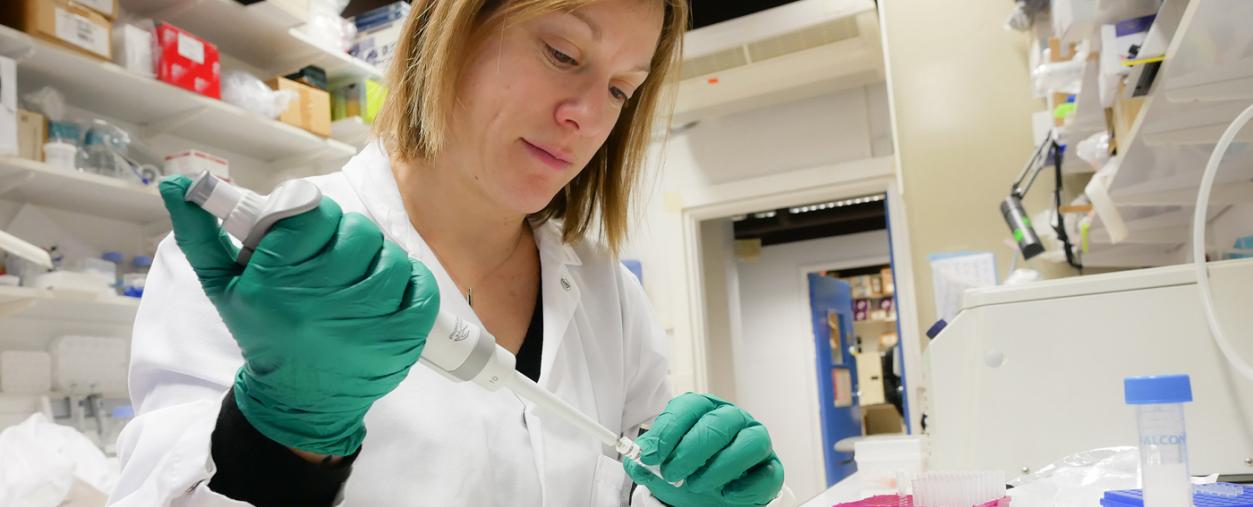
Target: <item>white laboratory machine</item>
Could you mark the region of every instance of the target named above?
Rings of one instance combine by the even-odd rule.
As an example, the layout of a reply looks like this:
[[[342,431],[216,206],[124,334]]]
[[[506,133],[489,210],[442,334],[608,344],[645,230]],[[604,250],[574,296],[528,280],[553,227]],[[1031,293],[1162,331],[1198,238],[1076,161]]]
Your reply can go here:
[[[928,466],[932,469],[1000,469],[1015,477],[1081,450],[1137,443],[1136,412],[1124,403],[1124,377],[1187,373],[1191,378],[1194,401],[1186,406],[1191,474],[1253,474],[1253,382],[1239,375],[1211,337],[1192,265],[1175,266],[1048,281],[1017,287],[996,287],[967,291],[959,315],[930,343],[925,354],[924,408],[931,445]],[[1253,360],[1253,259],[1212,262],[1209,268],[1216,314],[1235,351],[1248,361]]]

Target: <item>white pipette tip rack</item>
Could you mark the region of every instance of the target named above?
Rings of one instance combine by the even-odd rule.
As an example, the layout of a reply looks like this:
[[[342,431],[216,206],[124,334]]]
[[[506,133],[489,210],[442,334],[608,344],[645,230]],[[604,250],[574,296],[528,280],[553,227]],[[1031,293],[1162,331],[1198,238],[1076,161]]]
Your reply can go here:
[[[913,505],[917,507],[961,507],[980,506],[1003,499],[1006,493],[1004,471],[985,471],[983,472],[928,472],[913,480]]]

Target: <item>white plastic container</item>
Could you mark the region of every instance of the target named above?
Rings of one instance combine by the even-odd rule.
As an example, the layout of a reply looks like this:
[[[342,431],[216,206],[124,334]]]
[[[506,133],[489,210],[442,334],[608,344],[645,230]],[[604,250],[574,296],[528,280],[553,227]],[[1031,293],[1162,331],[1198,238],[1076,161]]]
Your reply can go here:
[[[0,392],[11,394],[40,395],[46,395],[51,389],[51,357],[48,353],[40,351],[10,351],[0,351]]]
[[[49,351],[52,358],[52,375],[53,387],[64,392],[82,394],[96,393],[108,396],[127,397],[127,370],[129,359],[129,343],[127,339],[85,336],[64,336],[53,340]]]
[[[1188,375],[1170,375],[1166,376],[1132,377],[1126,378],[1124,382],[1126,403],[1136,407],[1141,467],[1141,480],[1145,507],[1175,507],[1192,505],[1193,494],[1189,471],[1183,403],[1193,401]]]
[[[854,454],[863,495],[873,495],[905,493],[914,478],[921,474],[924,462],[924,441],[922,437],[900,436],[885,436],[883,437],[868,437],[854,442]]]
[[[75,171],[76,167],[75,163],[77,151],[77,147],[73,144],[57,141],[45,143],[43,147],[44,153],[44,159],[47,164],[55,168],[71,171]]]

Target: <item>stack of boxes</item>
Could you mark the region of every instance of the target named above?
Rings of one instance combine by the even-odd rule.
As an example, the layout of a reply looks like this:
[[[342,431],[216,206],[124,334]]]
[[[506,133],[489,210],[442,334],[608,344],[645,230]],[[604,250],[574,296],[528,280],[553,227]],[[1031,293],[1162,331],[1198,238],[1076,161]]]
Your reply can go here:
[[[4,0],[0,6],[0,22],[43,40],[102,61],[113,61],[130,72],[151,77],[211,98],[221,99],[221,57],[215,45],[176,26],[163,22],[150,23],[146,26],[113,21],[120,16],[119,0]],[[286,77],[273,77],[266,83],[274,90],[294,90],[298,97],[277,120],[324,137],[330,137],[332,118],[360,117],[367,123],[372,122],[383,101],[385,90],[378,81],[360,79],[337,82],[332,86],[327,83],[325,71],[311,66]],[[42,147],[50,137],[49,123],[41,115],[17,110],[14,66],[11,60],[0,61],[0,139],[0,155],[19,155],[36,160],[42,159]],[[407,2],[399,1],[351,19],[360,31],[352,54],[383,69],[391,60],[410,6]],[[300,0],[283,2],[300,5]]]
[[[364,13],[353,18],[353,22],[356,26],[358,35],[349,53],[375,66],[381,70],[385,71],[393,58],[396,46],[401,37],[404,21],[411,9],[408,3],[400,1]]]
[[[850,287],[852,296],[854,300],[854,321],[872,320],[877,321],[894,320],[896,316],[894,305],[894,284],[891,268],[883,268],[878,274],[855,276],[843,279]]]

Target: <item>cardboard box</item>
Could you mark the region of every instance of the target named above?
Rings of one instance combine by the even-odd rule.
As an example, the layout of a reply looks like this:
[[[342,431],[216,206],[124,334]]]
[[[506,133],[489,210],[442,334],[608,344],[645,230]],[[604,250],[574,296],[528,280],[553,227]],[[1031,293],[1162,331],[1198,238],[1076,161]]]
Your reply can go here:
[[[279,117],[279,121],[302,128],[310,132],[323,137],[329,137],[331,130],[330,97],[327,92],[316,88],[281,77],[274,77],[266,82],[271,89],[280,91],[287,90],[295,91],[298,96]]]
[[[1111,143],[1122,151],[1126,150],[1125,140],[1129,138],[1132,127],[1145,101],[1145,97],[1124,98],[1126,94],[1126,82],[1119,85],[1113,108],[1107,113],[1107,120],[1109,131],[1113,133]]]
[[[228,162],[224,159],[198,150],[189,150],[167,156],[164,160],[164,171],[167,175],[172,174],[182,174],[194,177],[206,171],[226,181],[231,181]]]
[[[221,69],[219,52],[216,46],[168,23],[157,23],[156,34],[159,46],[157,58],[157,77],[162,81],[220,100],[220,79]]]
[[[7,4],[0,8],[0,22],[29,34],[35,37],[79,52],[92,57],[107,60],[111,59],[110,21],[101,14],[66,0],[6,0]]]
[[[87,7],[111,20],[117,19],[120,12],[118,0],[73,0],[75,4]]]
[[[29,160],[43,161],[43,146],[47,141],[47,121],[43,115],[23,110],[18,110],[18,139],[19,151],[18,156]]]
[[[19,155],[19,148],[17,106],[17,85],[16,62],[12,59],[0,56],[0,155]]]

